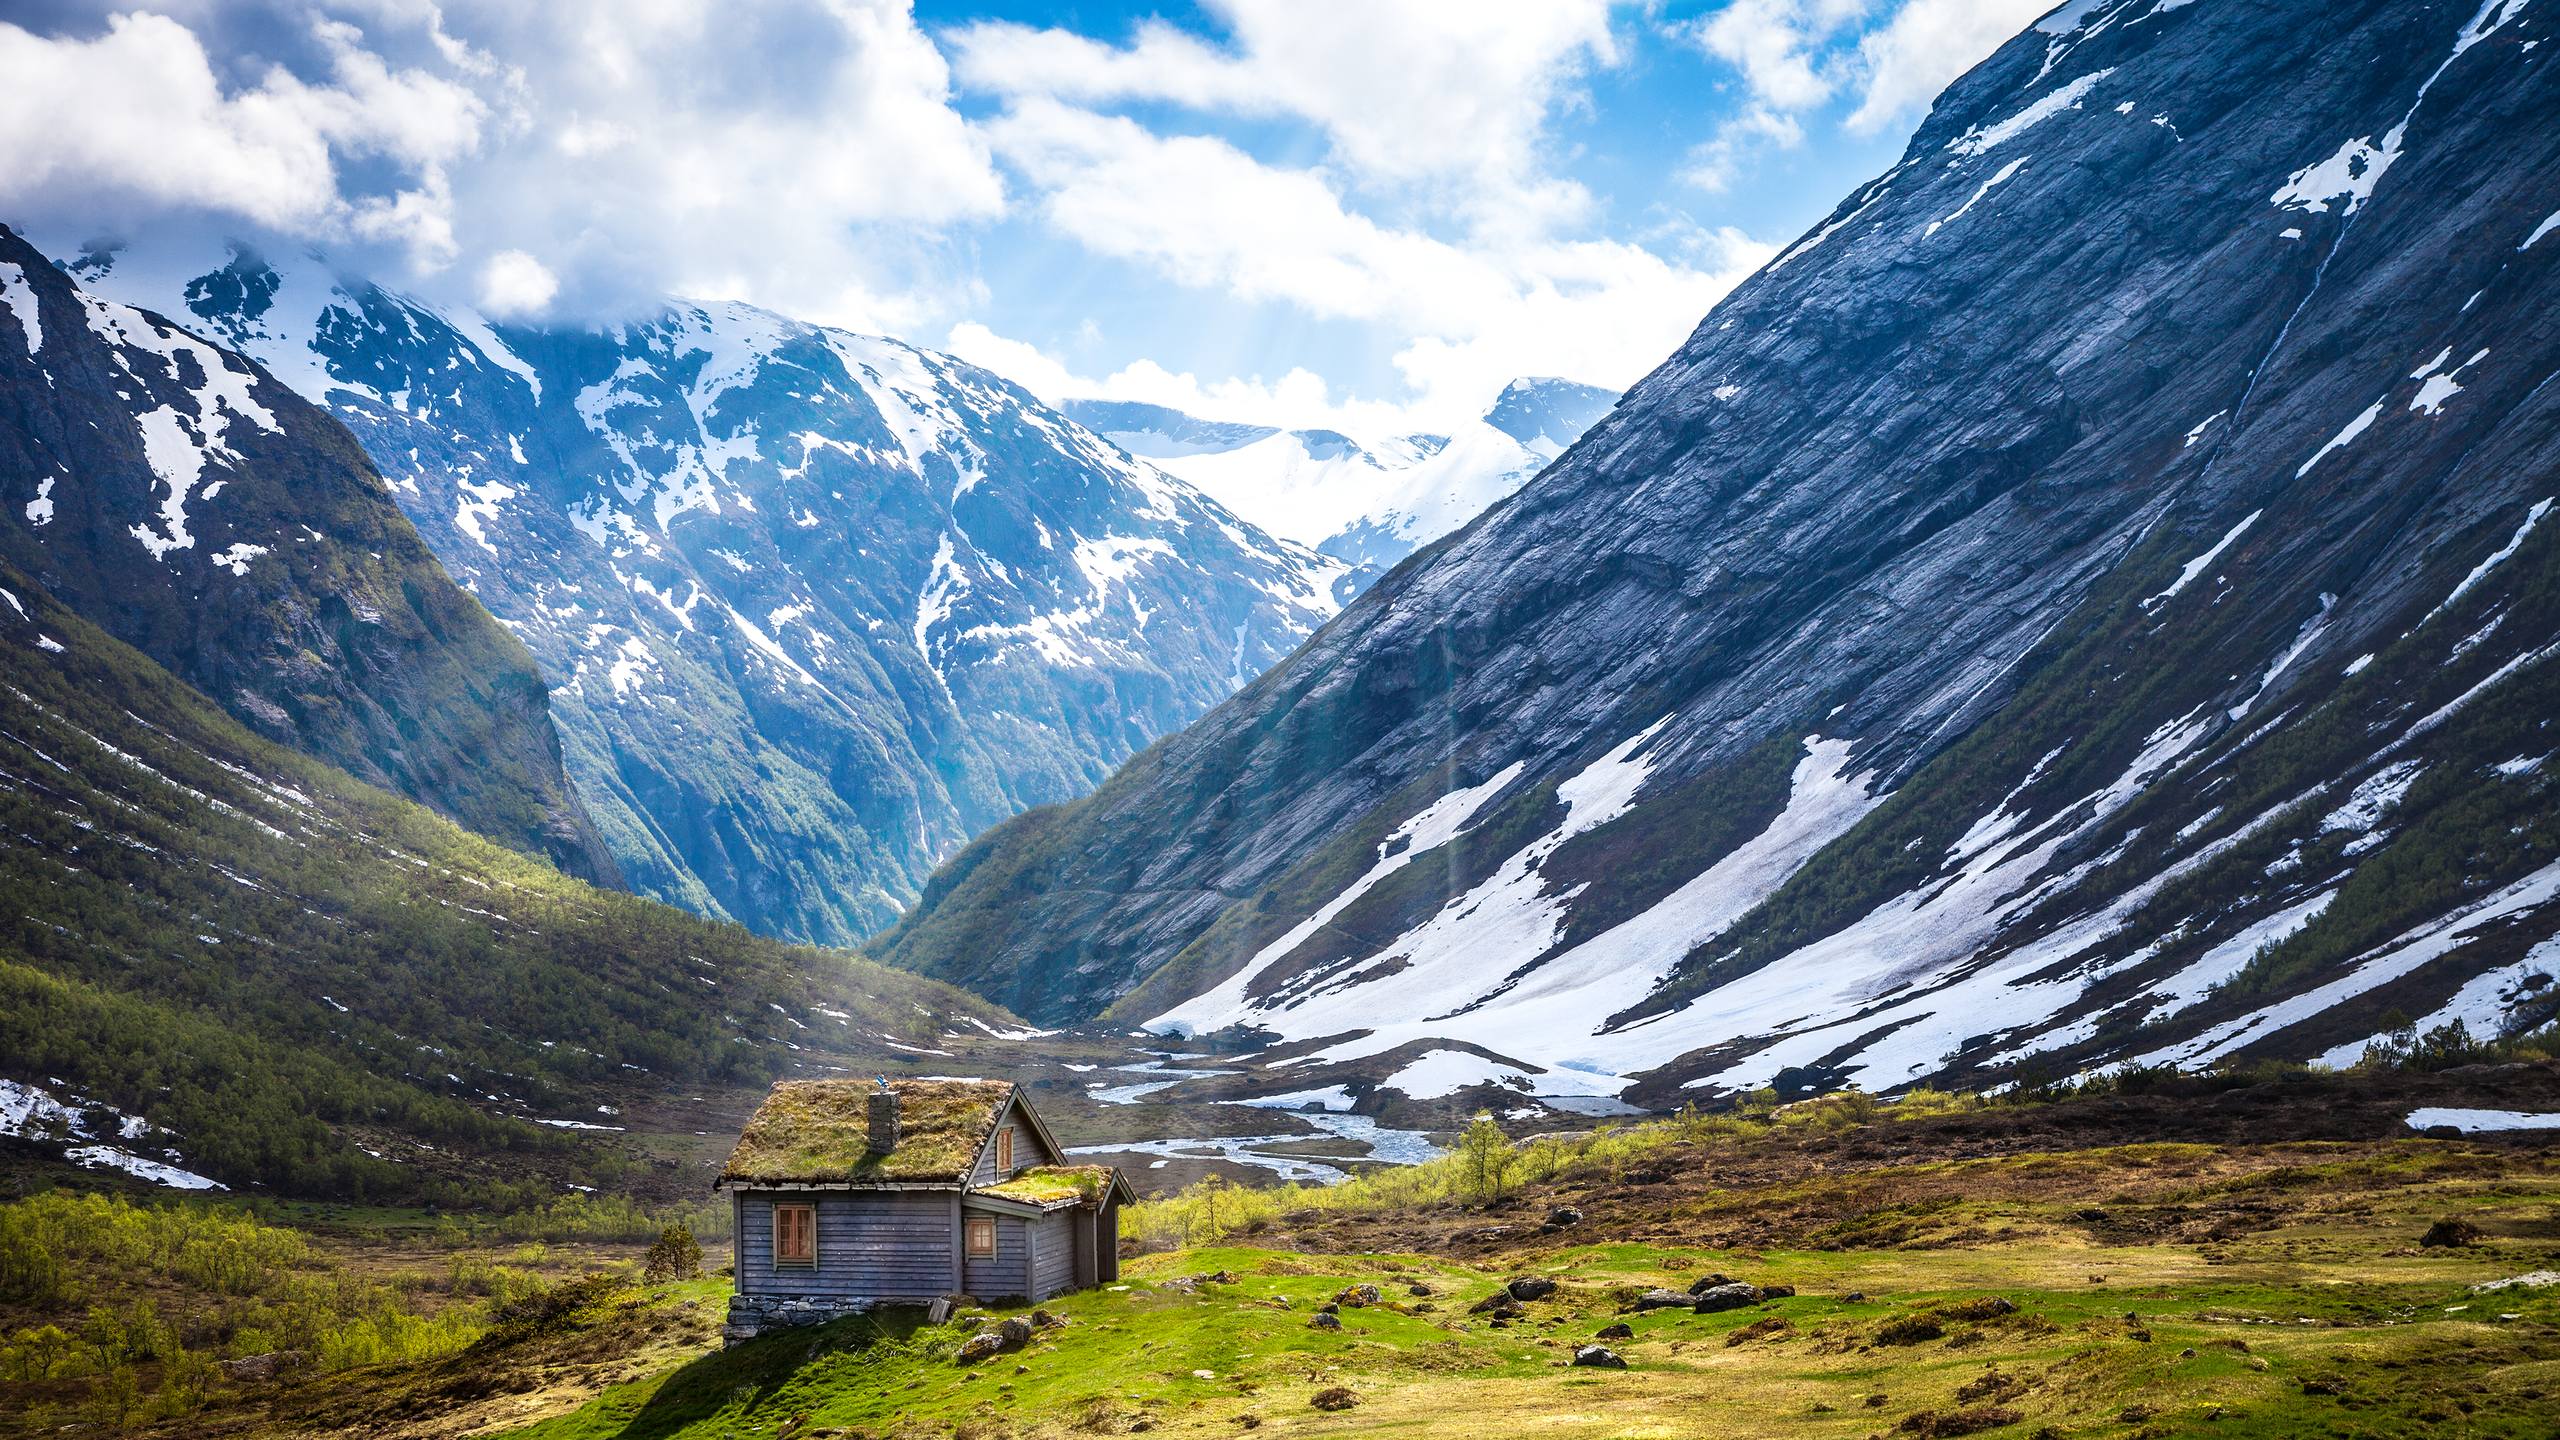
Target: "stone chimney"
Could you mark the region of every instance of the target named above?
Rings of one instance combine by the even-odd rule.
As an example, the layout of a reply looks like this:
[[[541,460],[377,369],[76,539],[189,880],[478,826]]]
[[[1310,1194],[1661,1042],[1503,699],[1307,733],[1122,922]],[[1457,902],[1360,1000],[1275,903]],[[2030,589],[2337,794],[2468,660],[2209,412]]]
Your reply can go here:
[[[886,1155],[895,1149],[899,1140],[899,1097],[883,1080],[867,1097],[867,1151],[874,1155]]]

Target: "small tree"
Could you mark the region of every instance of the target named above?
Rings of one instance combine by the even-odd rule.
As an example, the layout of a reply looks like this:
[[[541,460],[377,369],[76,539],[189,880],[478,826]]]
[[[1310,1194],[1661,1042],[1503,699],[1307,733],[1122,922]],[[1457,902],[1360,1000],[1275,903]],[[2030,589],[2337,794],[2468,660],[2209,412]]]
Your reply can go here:
[[[1508,1193],[1518,1154],[1489,1112],[1479,1112],[1461,1138],[1459,1144],[1461,1179],[1470,1199],[1479,1204],[1491,1204]]]
[[[22,1382],[50,1379],[55,1369],[68,1354],[74,1342],[72,1336],[56,1325],[46,1324],[40,1326],[20,1329],[14,1335],[8,1351],[14,1376]]]
[[[702,1248],[686,1224],[679,1222],[665,1226],[647,1253],[644,1268],[644,1279],[651,1285],[698,1278],[702,1270]]]
[[[157,1408],[168,1415],[192,1415],[203,1408],[213,1385],[216,1367],[212,1359],[198,1352],[175,1348],[166,1358],[162,1368],[161,1383],[156,1398]]]
[[[89,1351],[93,1370],[100,1375],[110,1374],[126,1358],[129,1336],[123,1318],[106,1305],[93,1305],[79,1328],[79,1342]]]
[[[1220,1209],[1228,1183],[1215,1171],[1206,1175],[1192,1188],[1191,1195],[1194,1210],[1193,1223],[1187,1227],[1186,1244],[1211,1244],[1224,1233]]]

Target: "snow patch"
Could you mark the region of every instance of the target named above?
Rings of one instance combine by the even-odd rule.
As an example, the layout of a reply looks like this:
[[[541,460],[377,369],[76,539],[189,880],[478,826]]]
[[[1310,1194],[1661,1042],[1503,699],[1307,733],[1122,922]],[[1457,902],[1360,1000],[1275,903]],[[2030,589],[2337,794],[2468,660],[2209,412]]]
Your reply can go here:
[[[1990,191],[2013,177],[2032,157],[2022,156],[2004,166],[1981,184],[1972,195],[1958,209],[1939,220],[1931,222],[1923,232],[1923,239],[1933,236],[1944,226],[1961,218],[1979,204]]]
[[[2560,1128],[2560,1113],[2445,1107],[2422,1107],[2409,1112],[2405,1122],[2412,1128],[2422,1131],[2440,1126],[2450,1126],[2466,1133],[2523,1131]],[[2496,1282],[2500,1287],[2529,1281],[2534,1277],[2522,1277],[2518,1280]]]
[[[235,543],[210,557],[210,563],[217,568],[230,570],[236,579],[247,576],[251,560],[269,553],[269,547],[244,543]]]
[[[1963,156],[1975,156],[1986,152],[2065,111],[2078,109],[2083,98],[2101,81],[2113,73],[2113,67],[2107,67],[2081,76],[2045,95],[2016,113],[1987,127],[1977,126],[1948,142],[1947,148]]]
[[[2425,618],[2431,621],[2455,605],[2471,591],[2490,573],[2519,550],[2540,521],[2552,509],[2556,497],[2542,499],[2530,507],[2522,522],[2503,546],[2480,562]]]
[[[21,267],[14,263],[0,261],[0,304],[5,304],[17,320],[25,335],[27,352],[31,358],[37,355],[43,343],[43,334],[37,296]]]
[[[2221,555],[2256,523],[2264,511],[2256,510],[2244,517],[2207,550],[2186,563],[2174,581],[2163,590],[2141,602],[2142,609],[2149,611],[2174,598],[2218,560]]]
[[[2379,399],[2353,419],[2297,469],[2296,479],[2303,478],[2326,456],[2350,445],[2366,431],[2380,416],[2385,402]]]

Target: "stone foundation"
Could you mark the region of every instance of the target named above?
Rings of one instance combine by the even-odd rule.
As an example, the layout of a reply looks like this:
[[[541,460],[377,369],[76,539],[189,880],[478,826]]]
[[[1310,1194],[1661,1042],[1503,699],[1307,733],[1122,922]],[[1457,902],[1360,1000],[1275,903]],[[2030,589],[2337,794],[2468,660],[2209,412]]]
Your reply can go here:
[[[731,1297],[723,1332],[725,1342],[737,1342],[776,1330],[825,1323],[870,1311],[879,1303],[872,1300],[790,1296],[755,1296],[738,1294]]]

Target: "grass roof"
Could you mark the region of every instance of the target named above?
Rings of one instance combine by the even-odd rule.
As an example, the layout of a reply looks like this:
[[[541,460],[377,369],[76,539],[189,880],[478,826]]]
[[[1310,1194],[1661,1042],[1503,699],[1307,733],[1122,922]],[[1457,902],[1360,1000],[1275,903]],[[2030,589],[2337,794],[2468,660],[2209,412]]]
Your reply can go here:
[[[899,1143],[884,1156],[867,1151],[867,1097],[877,1086],[870,1080],[785,1081],[776,1085],[746,1126],[720,1178],[722,1183],[847,1182],[958,1182],[963,1179],[1014,1087],[1005,1081],[900,1079],[889,1082],[900,1103]]]
[[[1112,1167],[1104,1165],[1034,1167],[1022,1171],[1009,1180],[998,1184],[978,1187],[975,1193],[1029,1204],[1049,1206],[1067,1202],[1097,1199],[1111,1182]]]

